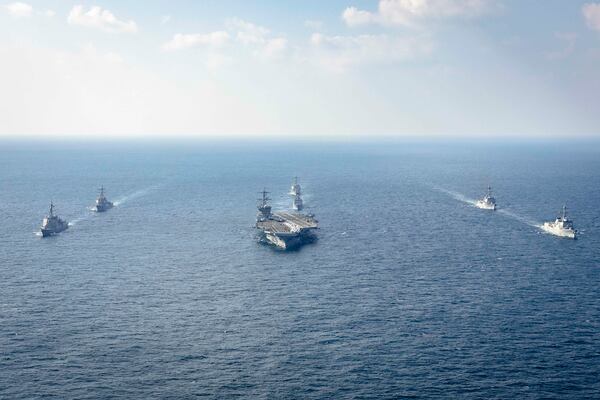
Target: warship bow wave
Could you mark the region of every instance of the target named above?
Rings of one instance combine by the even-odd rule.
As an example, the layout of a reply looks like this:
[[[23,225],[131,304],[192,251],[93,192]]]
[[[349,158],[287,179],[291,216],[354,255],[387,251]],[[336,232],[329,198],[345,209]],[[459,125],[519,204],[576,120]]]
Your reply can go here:
[[[286,250],[292,249],[315,240],[314,232],[318,227],[318,222],[312,214],[305,214],[297,212],[286,212],[282,211],[272,212],[271,206],[267,203],[270,199],[266,190],[262,190],[258,205],[258,212],[256,220],[256,228],[261,231],[263,240],[281,249]]]

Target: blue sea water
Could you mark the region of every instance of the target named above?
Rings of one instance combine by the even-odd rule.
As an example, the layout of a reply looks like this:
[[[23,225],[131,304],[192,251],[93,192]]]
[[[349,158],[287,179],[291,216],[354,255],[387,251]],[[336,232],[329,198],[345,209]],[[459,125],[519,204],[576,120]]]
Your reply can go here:
[[[493,143],[312,143],[240,142],[234,146],[218,142],[162,143],[41,143],[0,141],[0,399],[63,398],[93,399],[206,398],[540,398],[573,399],[600,398],[600,150],[598,143],[503,144]],[[286,194],[295,175],[300,177],[307,205],[320,221],[319,240],[295,252],[282,252],[258,243],[253,226],[259,189],[271,190],[274,208],[288,207],[291,200]],[[543,234],[537,225],[554,218],[565,201],[582,236],[574,241]],[[59,236],[43,239],[35,234],[51,199],[73,226]],[[119,205],[103,215],[88,211],[101,184]],[[470,201],[482,195],[491,183],[501,210],[488,212],[474,208]]]

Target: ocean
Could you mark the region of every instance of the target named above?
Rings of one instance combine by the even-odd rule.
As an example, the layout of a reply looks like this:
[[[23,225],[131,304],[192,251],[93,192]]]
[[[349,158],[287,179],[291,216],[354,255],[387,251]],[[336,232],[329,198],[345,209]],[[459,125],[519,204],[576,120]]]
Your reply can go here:
[[[240,398],[307,399],[351,398],[576,399],[600,397],[600,143],[526,143],[402,141],[356,143],[240,141],[234,145],[218,141],[162,142],[30,142],[0,140],[0,341],[0,399],[56,398],[61,399]],[[298,175],[307,208],[319,221],[318,241],[287,253],[259,243],[254,225],[259,190],[268,189],[275,209],[290,207],[289,186]],[[581,236],[576,241],[543,234],[538,225],[554,219],[565,202]],[[72,226],[60,235],[43,239],[36,233],[51,201]],[[102,184],[117,207],[101,215],[89,211]],[[473,203],[491,184],[500,210],[493,212],[476,209]]]

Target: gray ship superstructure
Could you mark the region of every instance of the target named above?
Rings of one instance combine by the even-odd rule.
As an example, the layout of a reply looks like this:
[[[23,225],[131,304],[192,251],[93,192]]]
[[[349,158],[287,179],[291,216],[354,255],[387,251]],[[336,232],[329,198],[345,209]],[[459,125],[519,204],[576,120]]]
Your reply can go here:
[[[301,194],[301,188],[298,182],[298,177],[294,177],[294,181],[292,185],[291,186],[289,194],[292,195]]]
[[[301,197],[302,193],[300,184],[298,183],[298,179],[299,178],[295,177],[289,193],[292,197],[293,195],[292,209],[297,211],[301,211],[303,208],[303,202]]]
[[[268,192],[264,189],[258,205],[258,212],[256,220],[256,228],[261,231],[265,241],[281,249],[286,250],[296,248],[305,243],[311,242],[315,240],[314,232],[318,227],[318,222],[312,214],[305,214],[298,212],[287,212],[281,211],[273,212],[269,202]]]
[[[99,197],[96,200],[96,202],[94,206],[94,210],[97,212],[104,212],[112,208],[115,205],[111,202],[106,199],[105,195],[104,188],[103,186],[99,189],[100,191]]]
[[[54,235],[68,229],[68,223],[54,214],[54,206],[51,201],[49,213],[43,220],[41,228],[42,237],[46,237]]]

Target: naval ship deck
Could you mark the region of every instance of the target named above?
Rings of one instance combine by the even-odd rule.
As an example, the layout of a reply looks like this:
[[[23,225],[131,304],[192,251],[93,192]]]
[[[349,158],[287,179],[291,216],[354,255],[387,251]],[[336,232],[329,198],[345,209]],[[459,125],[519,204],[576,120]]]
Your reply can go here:
[[[262,221],[257,223],[257,227],[262,230],[276,234],[287,234],[291,233],[291,229],[289,225],[285,224],[284,222],[280,222],[275,220],[268,220]]]
[[[274,215],[287,221],[288,222],[298,226],[298,227],[302,229],[306,229],[317,228],[317,221],[313,218],[306,215],[297,213],[279,212],[273,212]]]
[[[285,212],[274,212],[273,215],[276,218],[263,221],[257,223],[257,228],[276,234],[291,234],[293,227],[297,227],[301,230],[306,229],[313,229],[318,228],[317,221],[312,218],[305,215]]]

